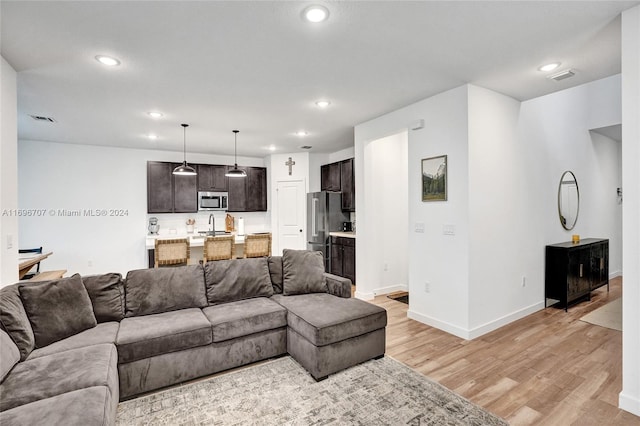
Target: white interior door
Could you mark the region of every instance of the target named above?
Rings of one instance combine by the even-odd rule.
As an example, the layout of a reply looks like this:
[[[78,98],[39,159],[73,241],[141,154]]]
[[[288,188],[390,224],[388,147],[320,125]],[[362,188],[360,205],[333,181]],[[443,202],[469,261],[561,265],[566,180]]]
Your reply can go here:
[[[300,180],[294,181],[281,181],[277,182],[277,216],[278,248],[280,254],[284,248],[292,249],[306,249],[306,234],[305,230],[306,222],[306,194],[304,181]]]

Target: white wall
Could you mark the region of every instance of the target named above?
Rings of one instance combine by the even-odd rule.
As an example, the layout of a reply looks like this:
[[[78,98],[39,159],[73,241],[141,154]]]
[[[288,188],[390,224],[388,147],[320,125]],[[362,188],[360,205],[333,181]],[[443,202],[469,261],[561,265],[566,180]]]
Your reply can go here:
[[[357,297],[370,298],[376,294],[375,227],[367,195],[376,184],[374,178],[385,170],[376,170],[373,158],[367,154],[367,146],[374,140],[388,135],[419,119],[425,119],[425,128],[409,133],[408,161],[409,265],[410,317],[465,338],[474,338],[544,307],[544,245],[569,240],[574,232],[586,237],[610,238],[612,272],[619,271],[621,247],[620,209],[615,191],[620,181],[620,150],[616,142],[604,137],[592,136],[589,129],[620,124],[620,75],[521,103],[491,91],[470,85],[457,88],[393,112],[356,127],[356,171],[357,203],[364,203],[364,211],[358,209],[357,274]],[[422,202],[420,198],[420,158],[448,154],[448,202]],[[560,177],[565,170],[575,171],[580,189],[581,211],[574,231],[563,230],[557,215],[557,190]],[[443,225],[454,225],[455,236],[443,235]],[[424,233],[415,233],[414,226],[425,223]]]
[[[469,85],[469,96],[469,338],[473,338],[543,308],[543,297],[540,291],[544,282],[543,239],[539,230],[539,218],[542,214],[537,197],[532,195],[538,192],[535,177],[545,172],[532,156],[539,144],[529,145],[518,139],[518,120],[520,112],[520,101],[483,88]],[[529,282],[522,287],[522,276]]]
[[[624,232],[623,249],[623,355],[622,376],[623,388],[619,398],[620,407],[640,417],[640,205],[640,27],[640,6],[622,12],[622,136],[623,228]]]
[[[310,154],[306,152],[299,153],[283,154],[276,154],[269,156],[268,160],[271,164],[270,171],[272,201],[271,205],[272,252],[275,255],[281,255],[282,253],[278,236],[278,206],[276,201],[278,181],[293,181],[300,180],[304,182],[305,186],[305,191],[309,193],[310,158]],[[289,176],[289,167],[284,164],[291,158],[296,163],[292,168],[292,174]],[[306,223],[302,224],[303,233],[306,237]],[[306,198],[302,207],[306,211]],[[318,168],[318,175],[319,173],[319,165]]]
[[[351,147],[332,153],[329,154],[328,159],[325,164],[327,164],[342,161],[351,158],[353,158],[355,154],[355,150],[354,147]]]
[[[532,196],[537,202],[523,223],[533,223],[543,231],[543,245],[571,240],[571,234],[579,234],[582,238],[589,237],[608,238],[610,242],[610,273],[620,274],[622,246],[621,233],[622,227],[621,206],[617,201],[616,188],[620,186],[620,171],[621,153],[619,144],[613,140],[594,133],[588,130],[621,123],[621,76],[617,75],[590,83],[527,101],[522,103],[518,126],[519,130],[518,139],[527,149],[527,160],[522,163],[523,167],[535,166],[528,174],[531,181],[527,186],[533,190]],[[578,183],[580,198],[580,210],[575,228],[569,232],[560,225],[557,212],[557,194],[560,177],[565,170],[571,170],[575,175]],[[538,265],[544,268],[543,257]]]
[[[410,300],[409,317],[433,325],[457,335],[465,335],[468,327],[468,213],[467,88],[463,86],[443,93],[359,125],[355,129],[355,162],[357,219],[356,262],[357,297],[370,300],[376,293],[371,284],[375,279],[377,267],[371,260],[378,249],[372,242],[377,229],[370,212],[376,207],[367,205],[367,195],[372,185],[366,177],[376,173],[384,175],[385,170],[375,170],[366,162],[365,147],[373,141],[406,130],[409,124],[421,119],[425,119],[425,128],[408,132],[408,227],[405,231],[408,238],[408,273]],[[448,154],[448,202],[421,202],[421,159],[444,154]],[[443,224],[456,226],[456,236],[446,236],[441,233]],[[416,223],[424,223],[424,233],[412,232]],[[425,292],[425,282],[429,282],[430,292]]]
[[[374,269],[369,276],[371,281],[367,283],[374,293],[379,294],[408,289],[408,259],[406,254],[408,250],[408,199],[407,176],[408,135],[406,131],[370,142],[365,147],[366,180],[370,183],[365,194],[365,210],[371,225],[377,231],[368,239],[376,248],[367,260]]]
[[[15,211],[18,207],[17,166],[17,92],[16,73],[4,58],[0,58],[0,92],[1,96],[0,111],[0,230],[0,287],[11,284],[18,280],[18,218]]]
[[[147,188],[146,161],[181,161],[182,153],[175,152],[129,149],[20,140],[18,144],[18,204],[21,209],[43,209],[46,213],[41,217],[19,218],[20,247],[41,246],[55,253],[41,264],[44,269],[68,269],[68,275],[75,273],[86,274],[110,272],[124,273],[133,269],[146,268],[148,264],[145,242],[147,230]],[[65,217],[58,214],[59,209],[73,210],[96,209],[121,209],[126,211],[126,216],[116,217]],[[194,163],[233,164],[233,157],[198,154],[187,154],[188,161]],[[186,215],[154,215],[161,217],[167,227],[172,220],[179,226],[187,217],[196,217],[199,225],[206,223],[207,215],[190,214]],[[251,213],[250,225],[262,230],[269,226],[268,213]],[[264,166],[264,159],[240,157],[238,163],[249,166]]]
[[[309,154],[309,179],[308,192],[317,192],[321,191],[321,167],[322,165],[330,163],[329,158],[329,154]]]

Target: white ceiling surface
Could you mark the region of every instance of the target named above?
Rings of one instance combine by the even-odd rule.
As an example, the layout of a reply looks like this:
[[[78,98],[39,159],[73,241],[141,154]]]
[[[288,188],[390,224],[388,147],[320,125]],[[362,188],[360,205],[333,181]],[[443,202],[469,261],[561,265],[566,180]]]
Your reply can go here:
[[[19,139],[182,151],[182,122],[191,124],[187,132],[187,152],[233,154],[233,129],[238,128],[238,155],[268,156],[267,146],[274,145],[278,152],[296,152],[303,145],[313,145],[312,152],[334,152],[352,145],[354,125],[468,82],[524,100],[620,73],[620,12],[639,3],[635,1],[447,2],[322,2],[330,11],[330,20],[316,25],[301,20],[301,10],[311,2],[126,1],[121,2],[5,1],[1,1],[1,54],[18,72]],[[536,67],[552,61],[562,61],[560,69],[573,68],[577,76],[560,82],[550,81]],[[114,56],[123,61],[120,67],[106,68],[93,59],[98,53]],[[29,114],[54,117],[56,124],[36,122]],[[330,99],[332,106],[322,111],[313,104],[317,99]],[[164,112],[164,119],[154,121],[145,114],[152,109]],[[293,134],[302,128],[310,133],[303,139]],[[160,135],[155,142],[144,137],[149,132]]]

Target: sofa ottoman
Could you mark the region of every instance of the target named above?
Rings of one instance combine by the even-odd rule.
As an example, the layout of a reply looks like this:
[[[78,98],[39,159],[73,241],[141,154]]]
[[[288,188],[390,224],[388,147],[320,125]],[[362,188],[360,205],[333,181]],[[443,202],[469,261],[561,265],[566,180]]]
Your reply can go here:
[[[0,407],[2,424],[57,424],[48,422],[53,420],[41,417],[43,413],[50,413],[55,418],[67,416],[67,424],[81,424],[68,421],[71,418],[86,415],[86,419],[98,419],[100,422],[84,424],[108,424],[114,420],[119,396],[116,347],[112,344],[98,344],[82,348],[71,349],[58,353],[44,356],[18,363],[6,377],[0,386]],[[61,407],[67,407],[68,412],[61,411]],[[86,402],[89,406],[83,407]]]
[[[337,297],[326,293],[314,293],[294,296],[275,295],[271,298],[287,309],[287,351],[317,380],[325,379],[328,375],[368,360],[385,354],[385,329],[387,322],[387,314],[385,309],[358,299]]]

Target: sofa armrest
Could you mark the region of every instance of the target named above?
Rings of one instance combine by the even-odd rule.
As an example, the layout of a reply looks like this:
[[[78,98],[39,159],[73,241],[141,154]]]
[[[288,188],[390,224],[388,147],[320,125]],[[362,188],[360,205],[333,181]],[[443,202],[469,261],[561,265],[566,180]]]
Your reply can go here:
[[[324,272],[324,276],[326,277],[328,293],[339,297],[346,298],[350,298],[352,293],[351,288],[352,284],[350,279]]]

